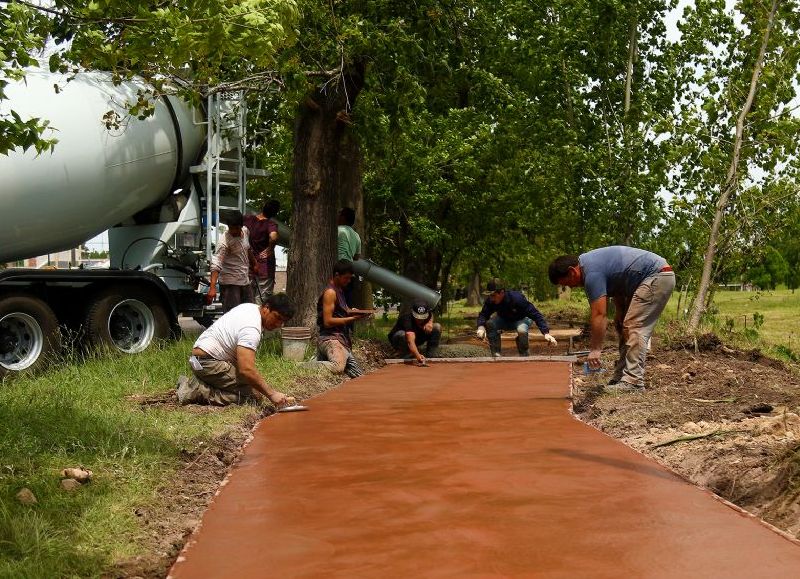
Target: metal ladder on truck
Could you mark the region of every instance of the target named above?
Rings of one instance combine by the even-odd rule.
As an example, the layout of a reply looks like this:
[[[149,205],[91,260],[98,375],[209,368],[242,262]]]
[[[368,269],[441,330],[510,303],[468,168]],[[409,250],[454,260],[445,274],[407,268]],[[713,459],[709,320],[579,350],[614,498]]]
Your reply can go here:
[[[216,92],[208,96],[207,111],[208,126],[205,170],[206,174],[205,243],[206,258],[210,263],[213,253],[213,248],[218,244],[220,213],[226,210],[237,210],[244,214],[246,210],[246,192],[247,170],[245,157],[247,109],[244,94],[240,92]]]

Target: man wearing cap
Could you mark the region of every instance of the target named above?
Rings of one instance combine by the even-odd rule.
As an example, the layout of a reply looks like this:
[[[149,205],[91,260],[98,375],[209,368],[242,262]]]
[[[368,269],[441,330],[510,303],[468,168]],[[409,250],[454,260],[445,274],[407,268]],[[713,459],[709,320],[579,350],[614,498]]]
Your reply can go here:
[[[493,357],[499,357],[501,348],[501,334],[503,330],[513,330],[517,332],[516,343],[519,356],[529,356],[529,343],[528,334],[530,326],[535,322],[547,342],[551,345],[556,345],[557,341],[549,332],[549,327],[543,315],[520,291],[506,290],[502,280],[494,279],[487,284],[487,297],[482,309],[478,316],[476,336],[483,341],[488,333],[490,352]]]
[[[615,365],[613,375],[605,390],[621,392],[640,391],[644,389],[644,371],[648,341],[675,285],[675,275],[665,259],[657,254],[636,248],[624,246],[612,246],[592,250],[579,256],[565,255],[556,258],[549,266],[549,279],[554,284],[572,287],[583,287],[591,306],[591,333],[588,363],[591,368],[601,368],[600,360],[607,324],[607,297],[613,297],[615,306],[615,325],[618,334],[619,358]]]
[[[429,306],[424,300],[415,300],[408,313],[401,314],[388,336],[389,341],[394,348],[404,356],[410,355],[421,365],[425,364],[426,357],[435,357],[439,345],[441,334],[441,326],[433,321],[433,315]],[[420,347],[427,343],[425,357],[421,354]]]

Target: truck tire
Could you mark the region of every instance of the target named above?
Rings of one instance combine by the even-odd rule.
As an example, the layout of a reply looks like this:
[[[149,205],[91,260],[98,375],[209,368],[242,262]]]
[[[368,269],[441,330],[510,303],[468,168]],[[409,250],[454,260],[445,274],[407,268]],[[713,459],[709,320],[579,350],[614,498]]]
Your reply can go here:
[[[0,377],[23,371],[33,371],[43,368],[60,349],[60,333],[57,318],[49,306],[39,298],[22,295],[8,295],[0,299]]]
[[[99,292],[89,306],[86,314],[85,327],[88,345],[92,349],[106,349],[131,354],[138,353],[145,350],[155,342],[167,339],[170,334],[170,318],[160,298],[156,293],[145,288],[133,286],[116,286]]]

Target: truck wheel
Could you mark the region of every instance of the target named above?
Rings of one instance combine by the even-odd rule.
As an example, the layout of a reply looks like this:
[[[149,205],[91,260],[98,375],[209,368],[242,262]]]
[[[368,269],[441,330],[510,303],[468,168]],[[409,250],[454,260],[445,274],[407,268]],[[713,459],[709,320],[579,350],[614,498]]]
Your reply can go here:
[[[163,340],[169,337],[170,331],[169,317],[159,297],[154,293],[143,288],[133,287],[116,287],[101,292],[89,306],[85,326],[90,347],[99,348],[107,348],[130,354],[141,352],[148,348],[154,341]]]
[[[60,348],[60,335],[57,318],[49,306],[43,301],[37,298],[28,296],[8,296],[0,299],[0,376],[27,370],[36,370],[44,366]]]

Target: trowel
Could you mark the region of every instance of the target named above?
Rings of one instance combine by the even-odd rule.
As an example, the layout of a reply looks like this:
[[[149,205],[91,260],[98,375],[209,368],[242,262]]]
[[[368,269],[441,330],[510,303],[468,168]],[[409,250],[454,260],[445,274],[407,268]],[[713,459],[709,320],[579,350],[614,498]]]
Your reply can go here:
[[[297,404],[290,405],[281,407],[276,411],[283,413],[284,412],[292,412],[305,411],[309,410],[309,407],[303,405]]]

